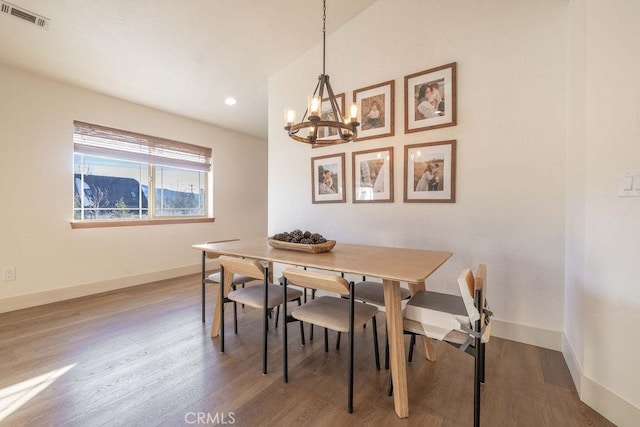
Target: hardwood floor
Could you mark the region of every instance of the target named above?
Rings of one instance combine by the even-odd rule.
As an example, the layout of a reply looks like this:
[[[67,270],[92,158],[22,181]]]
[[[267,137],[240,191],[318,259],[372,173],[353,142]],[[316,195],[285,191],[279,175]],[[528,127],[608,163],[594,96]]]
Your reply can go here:
[[[166,426],[228,424],[243,426],[311,426],[374,425],[471,426],[473,358],[445,344],[437,344],[438,362],[425,361],[422,346],[416,346],[413,363],[408,364],[410,419],[399,420],[393,410],[393,399],[385,395],[388,371],[375,369],[370,328],[357,331],[354,414],[346,412],[347,338],[338,352],[334,347],[325,355],[321,331],[317,329],[314,341],[301,348],[297,323],[289,325],[289,384],[282,383],[281,326],[269,330],[269,375],[261,375],[261,323],[259,309],[239,309],[239,334],[234,336],[231,311],[227,309],[225,354],[218,352],[218,339],[210,338],[211,310],[207,315],[207,324],[200,323],[200,277],[194,275],[0,315],[0,426]],[[606,426],[613,425],[578,399],[561,353],[501,339],[493,338],[487,349],[486,383],[482,387],[482,423],[486,426]],[[384,331],[384,314],[378,313],[379,330]],[[208,288],[208,301],[213,301],[214,288]],[[329,336],[335,346],[335,334]]]

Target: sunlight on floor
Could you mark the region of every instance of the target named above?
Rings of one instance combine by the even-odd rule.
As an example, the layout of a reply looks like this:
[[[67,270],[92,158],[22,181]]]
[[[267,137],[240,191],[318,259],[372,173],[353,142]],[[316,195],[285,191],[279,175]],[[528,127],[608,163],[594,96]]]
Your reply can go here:
[[[54,382],[58,378],[75,366],[75,363],[39,376],[8,387],[0,390],[0,422],[18,409],[27,402]]]

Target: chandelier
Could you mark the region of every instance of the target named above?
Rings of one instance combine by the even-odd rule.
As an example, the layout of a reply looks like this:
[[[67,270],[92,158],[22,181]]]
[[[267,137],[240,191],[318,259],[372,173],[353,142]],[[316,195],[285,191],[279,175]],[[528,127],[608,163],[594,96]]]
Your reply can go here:
[[[322,73],[319,77],[316,87],[313,93],[308,99],[307,109],[304,114],[301,122],[296,124],[296,112],[292,109],[285,109],[285,129],[290,137],[297,141],[305,143],[327,145],[353,141],[357,137],[358,115],[357,104],[353,103],[349,109],[349,113],[343,116],[329,81],[329,77],[325,72],[326,44],[326,0],[323,0],[323,17],[322,26],[323,42]],[[322,136],[318,136],[320,129],[324,129]],[[323,110],[323,103],[330,107]],[[328,97],[324,98],[325,90]],[[333,137],[325,137],[329,134]]]

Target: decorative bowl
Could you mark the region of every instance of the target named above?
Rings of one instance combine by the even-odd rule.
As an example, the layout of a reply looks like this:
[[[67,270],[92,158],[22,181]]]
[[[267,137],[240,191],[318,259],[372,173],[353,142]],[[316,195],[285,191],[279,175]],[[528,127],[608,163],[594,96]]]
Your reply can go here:
[[[276,240],[270,237],[268,240],[269,245],[274,248],[279,249],[291,250],[307,252],[314,253],[321,253],[331,251],[336,244],[336,240],[327,240],[326,242],[319,244],[308,244],[294,243]]]

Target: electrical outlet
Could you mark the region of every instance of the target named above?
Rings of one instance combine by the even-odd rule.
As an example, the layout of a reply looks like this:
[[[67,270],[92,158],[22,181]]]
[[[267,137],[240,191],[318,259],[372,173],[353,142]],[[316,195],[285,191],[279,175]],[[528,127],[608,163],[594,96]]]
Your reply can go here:
[[[2,280],[5,281],[12,281],[16,279],[16,268],[14,267],[7,267],[2,269]]]

